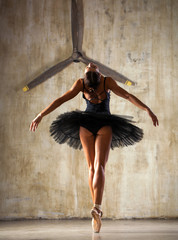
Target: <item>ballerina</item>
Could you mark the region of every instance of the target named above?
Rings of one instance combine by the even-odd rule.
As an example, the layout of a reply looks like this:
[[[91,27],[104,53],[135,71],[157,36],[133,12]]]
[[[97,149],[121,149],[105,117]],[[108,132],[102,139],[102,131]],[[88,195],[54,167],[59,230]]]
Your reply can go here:
[[[73,84],[72,88],[63,95],[55,100],[46,108],[40,112],[30,125],[31,132],[36,130],[43,117],[53,111],[67,101],[71,100],[80,92],[82,92],[87,105],[86,110],[82,111],[77,110],[59,115],[56,120],[53,121],[50,127],[50,133],[57,143],[61,144],[66,143],[71,147],[77,149],[81,149],[83,148],[89,171],[89,178],[88,176],[90,190],[93,203],[93,207],[91,210],[93,231],[99,233],[101,228],[101,218],[103,214],[101,207],[105,180],[105,169],[109,154],[110,149],[132,145],[140,141],[143,137],[143,130],[133,124],[135,123],[129,118],[117,115],[111,114],[109,106],[111,91],[117,95],[129,101],[141,109],[147,112],[151,119],[155,127],[159,125],[158,119],[148,106],[147,106],[136,97],[117,85],[116,81],[109,77],[104,77],[99,71],[98,67],[95,64],[91,63],[85,68],[84,78],[80,78]]]

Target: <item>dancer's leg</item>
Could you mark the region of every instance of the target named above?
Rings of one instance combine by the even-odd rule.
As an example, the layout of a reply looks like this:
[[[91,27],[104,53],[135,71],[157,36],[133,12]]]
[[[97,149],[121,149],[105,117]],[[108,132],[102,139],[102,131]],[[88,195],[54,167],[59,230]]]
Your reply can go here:
[[[84,127],[80,127],[80,138],[84,152],[86,160],[87,160],[89,172],[89,176],[88,178],[90,190],[92,198],[93,204],[94,202],[94,196],[93,185],[94,167],[95,149],[95,136],[89,131],[85,128]]]
[[[101,205],[102,201],[104,187],[105,179],[105,166],[107,162],[109,154],[110,146],[112,138],[112,130],[110,126],[103,126],[98,132],[95,141],[95,151],[94,170],[93,184],[94,194],[94,203],[97,204]]]
[[[93,181],[94,197],[94,206],[91,212],[93,218],[92,219],[92,225],[94,232],[100,233],[101,223],[102,225],[101,220],[102,215],[101,206],[104,188],[105,178],[105,166],[107,162],[112,138],[112,130],[110,126],[105,126],[99,130],[96,137],[95,142],[95,153],[94,170],[95,168]]]

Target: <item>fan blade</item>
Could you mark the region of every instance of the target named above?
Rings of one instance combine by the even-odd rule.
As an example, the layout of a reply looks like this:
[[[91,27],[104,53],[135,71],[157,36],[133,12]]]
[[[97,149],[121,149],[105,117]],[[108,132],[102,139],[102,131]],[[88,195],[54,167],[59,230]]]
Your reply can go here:
[[[78,51],[81,52],[82,52],[83,34],[84,26],[84,19],[83,4],[83,0],[77,0],[78,16]]]
[[[71,5],[71,21],[72,25],[71,23],[72,30],[71,28],[72,32],[72,36],[73,48],[73,52],[79,51],[78,50],[78,28],[79,30],[78,23],[78,17],[77,13],[78,11],[77,7],[76,0],[72,0]]]
[[[99,68],[99,70],[103,75],[112,77],[113,79],[129,86],[131,85],[135,85],[137,84],[123,75],[119,73],[114,70],[113,70],[106,66],[96,61],[85,56],[81,56],[83,57],[80,57],[80,61],[86,64],[87,65],[91,62],[92,62],[98,66]]]
[[[43,82],[47,80],[49,78],[53,76],[64,69],[66,67],[71,63],[73,62],[73,60],[70,56],[69,58],[61,62],[50,68],[39,76],[37,77],[23,88],[23,91],[26,92]]]

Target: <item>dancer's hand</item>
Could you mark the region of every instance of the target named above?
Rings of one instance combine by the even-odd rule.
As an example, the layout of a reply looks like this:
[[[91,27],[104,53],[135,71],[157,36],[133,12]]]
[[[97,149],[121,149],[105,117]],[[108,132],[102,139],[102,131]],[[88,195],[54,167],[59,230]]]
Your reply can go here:
[[[31,123],[29,131],[35,131],[38,126],[38,125],[42,119],[42,118],[41,114],[38,114],[37,116]]]
[[[149,109],[147,111],[153,122],[153,125],[156,126],[154,127],[159,126],[159,122],[155,114]]]

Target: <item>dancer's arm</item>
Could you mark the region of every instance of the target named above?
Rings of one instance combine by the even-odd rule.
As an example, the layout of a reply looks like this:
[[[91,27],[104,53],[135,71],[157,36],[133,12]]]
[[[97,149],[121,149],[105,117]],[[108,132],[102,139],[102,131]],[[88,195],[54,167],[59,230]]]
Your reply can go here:
[[[138,98],[124,90],[124,89],[118,86],[116,82],[112,78],[108,78],[108,81],[106,81],[106,87],[116,94],[117,95],[129,101],[141,109],[147,112],[148,114],[151,118],[153,122],[154,126],[160,125],[159,124],[158,120],[156,116],[151,110],[151,109],[138,99]]]
[[[73,85],[69,91],[68,91],[60,97],[54,100],[50,105],[40,112],[37,116],[32,122],[29,130],[34,131],[35,131],[43,117],[53,111],[65,102],[75,97],[82,89],[82,83],[81,79],[78,79]]]

